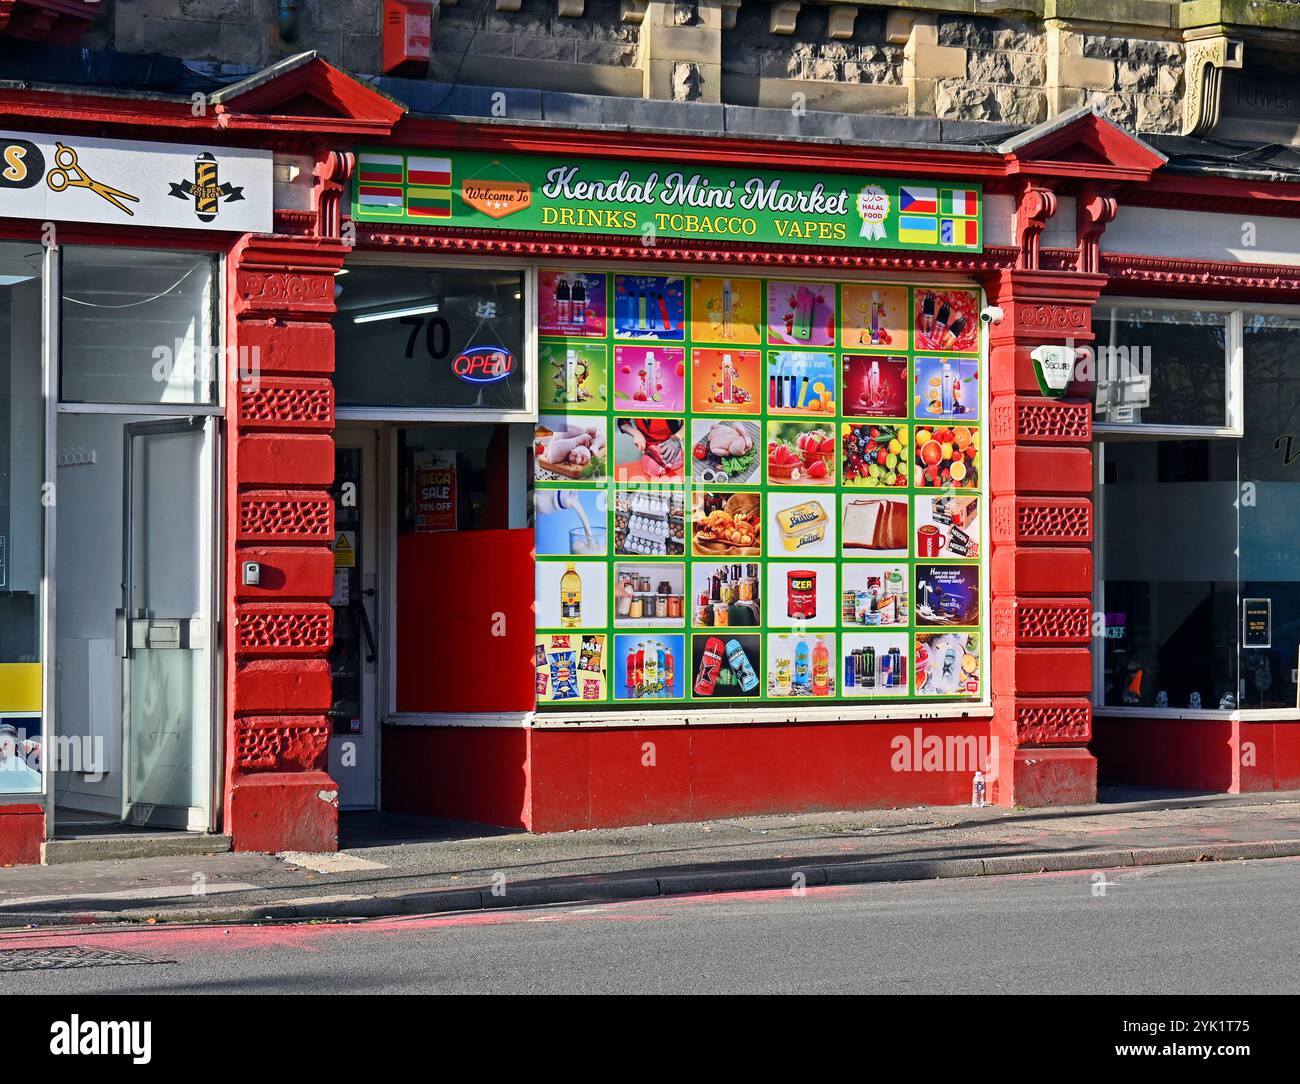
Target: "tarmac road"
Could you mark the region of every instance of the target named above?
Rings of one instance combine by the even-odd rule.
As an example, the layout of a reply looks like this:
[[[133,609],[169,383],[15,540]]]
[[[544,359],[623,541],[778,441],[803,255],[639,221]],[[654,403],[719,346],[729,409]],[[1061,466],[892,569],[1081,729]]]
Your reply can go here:
[[[1269,860],[817,888],[661,898],[604,904],[410,917],[344,925],[124,927],[14,931],[0,935],[0,995],[36,993],[716,993],[1300,993],[1300,927],[1294,919],[1300,859]],[[7,950],[75,946],[133,954],[164,962],[18,972],[3,970]]]

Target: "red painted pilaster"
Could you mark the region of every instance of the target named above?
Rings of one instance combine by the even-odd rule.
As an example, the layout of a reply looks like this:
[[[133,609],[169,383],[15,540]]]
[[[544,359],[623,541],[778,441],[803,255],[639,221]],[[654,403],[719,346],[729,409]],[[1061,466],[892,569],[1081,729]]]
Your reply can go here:
[[[345,250],[338,241],[287,237],[250,237],[238,245],[230,262],[229,296],[232,351],[227,398],[229,405],[228,474],[227,615],[226,824],[238,851],[333,850],[337,847],[337,788],[326,772],[331,687],[327,655],[332,641],[333,504],[329,491],[334,469],[333,331],[328,321],[334,310],[334,272],[341,266]],[[241,567],[249,560],[260,564],[260,583],[245,586]]]
[[[1091,308],[1107,279],[1101,275],[1035,270],[1008,270],[985,279],[989,302],[1004,309],[1003,321],[990,332],[991,546],[993,733],[1000,745],[999,776],[992,788],[993,799],[1003,805],[1036,806],[1093,802],[1096,795],[1096,763],[1086,748],[1091,736],[1091,546],[1093,542],[1091,412],[1085,385],[1072,385],[1061,400],[1041,396],[1029,352],[1040,345],[1091,343]]]

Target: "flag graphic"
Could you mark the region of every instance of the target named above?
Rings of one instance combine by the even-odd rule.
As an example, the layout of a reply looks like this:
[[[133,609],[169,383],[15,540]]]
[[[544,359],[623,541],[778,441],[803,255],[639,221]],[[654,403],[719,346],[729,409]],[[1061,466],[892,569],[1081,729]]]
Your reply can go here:
[[[944,245],[958,246],[977,247],[979,238],[978,219],[963,219],[943,218],[940,222],[940,243]]]
[[[358,189],[358,202],[361,207],[376,211],[391,209],[400,213],[403,206],[403,197],[401,188],[388,188],[362,184]]]
[[[447,189],[421,188],[410,188],[407,192],[407,213],[413,217],[451,218],[451,191]]]
[[[452,183],[452,167],[450,159],[419,156],[410,156],[407,165],[407,179],[409,184],[434,188],[449,188]]]
[[[930,217],[921,217],[913,215],[900,215],[898,230],[898,239],[900,243],[921,244],[935,244],[938,239],[938,219]]]
[[[402,190],[403,172],[403,161],[401,155],[377,154],[361,154],[358,159],[358,207],[379,214],[401,215],[404,203]]]
[[[944,215],[959,216],[976,216],[979,212],[979,196],[975,190],[945,190],[941,194],[940,213]]]
[[[403,161],[401,155],[375,154],[365,154],[359,155],[358,166],[358,179],[361,184],[390,185],[401,185],[403,181]]]
[[[938,212],[936,188],[901,187],[899,198],[899,209],[902,214],[934,215]]]

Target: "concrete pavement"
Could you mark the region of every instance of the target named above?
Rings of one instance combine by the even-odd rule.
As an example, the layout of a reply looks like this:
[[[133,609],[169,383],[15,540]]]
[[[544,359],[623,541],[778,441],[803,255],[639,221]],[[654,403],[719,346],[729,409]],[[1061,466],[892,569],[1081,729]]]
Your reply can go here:
[[[245,922],[348,918],[458,911],[733,890],[996,875],[1007,873],[1138,866],[1300,855],[1300,793],[1196,797],[1112,791],[1101,806],[1033,810],[943,807],[764,817],[535,836],[410,818],[355,818],[346,826],[351,840],[338,855],[219,854],[116,860],[0,869],[0,927],[126,922]]]

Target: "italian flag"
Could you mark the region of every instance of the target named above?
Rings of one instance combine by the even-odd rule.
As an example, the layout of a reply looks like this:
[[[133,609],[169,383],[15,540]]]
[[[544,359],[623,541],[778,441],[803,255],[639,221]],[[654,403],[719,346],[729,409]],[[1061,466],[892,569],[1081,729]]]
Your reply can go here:
[[[941,194],[941,202],[940,213],[944,215],[959,216],[976,216],[979,212],[979,196],[976,190],[943,190]]]
[[[407,214],[414,217],[451,218],[451,193],[450,189],[410,188],[407,194]]]
[[[450,159],[419,156],[410,156],[407,166],[407,178],[409,184],[437,188],[449,188],[452,181],[452,167]]]

